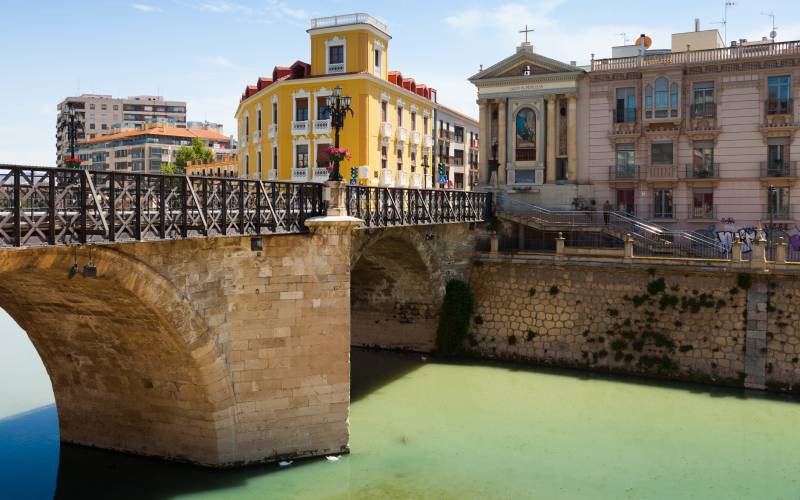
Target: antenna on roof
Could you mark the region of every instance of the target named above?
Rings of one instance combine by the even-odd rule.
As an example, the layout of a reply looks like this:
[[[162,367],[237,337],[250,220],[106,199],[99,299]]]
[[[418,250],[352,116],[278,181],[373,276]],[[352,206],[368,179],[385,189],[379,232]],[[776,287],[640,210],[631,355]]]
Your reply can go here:
[[[735,5],[735,2],[726,0],[724,6],[724,13],[722,21],[718,22],[714,22],[710,24],[718,24],[722,26],[723,30],[723,44],[727,46],[727,18],[728,8]]]
[[[624,32],[620,33],[618,33],[617,36],[621,36],[622,37],[623,45],[627,45],[629,41],[628,37],[627,39],[627,34]]]
[[[774,42],[775,39],[777,35],[775,23],[775,16],[774,12],[770,11],[771,12],[761,12],[761,15],[767,16],[771,18],[772,29],[771,30],[769,35],[773,42]]]

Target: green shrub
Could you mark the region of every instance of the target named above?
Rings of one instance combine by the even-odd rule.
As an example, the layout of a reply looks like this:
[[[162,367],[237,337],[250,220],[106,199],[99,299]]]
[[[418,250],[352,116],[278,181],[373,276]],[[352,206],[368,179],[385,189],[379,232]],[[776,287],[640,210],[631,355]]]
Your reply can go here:
[[[483,319],[481,315],[477,315],[474,317],[474,321],[476,325],[482,325],[483,323]]]
[[[752,279],[750,274],[744,273],[739,273],[737,276],[737,283],[738,287],[745,290],[749,289],[752,283]]]
[[[525,340],[527,341],[531,341],[537,334],[533,330],[529,329],[528,329],[526,333]]]
[[[666,288],[666,284],[664,278],[660,278],[650,282],[647,286],[647,290],[650,295],[654,295],[658,293],[663,292]]]
[[[517,341],[517,337],[516,336],[512,334],[507,337],[507,341],[509,345],[515,345]]]
[[[559,292],[559,288],[556,285],[552,285],[549,290],[550,295],[556,296]]]
[[[437,332],[436,345],[437,353],[446,354],[452,353],[460,349],[468,333],[469,321],[475,306],[474,296],[467,283],[461,280],[453,279],[447,283],[445,296],[443,302]]]

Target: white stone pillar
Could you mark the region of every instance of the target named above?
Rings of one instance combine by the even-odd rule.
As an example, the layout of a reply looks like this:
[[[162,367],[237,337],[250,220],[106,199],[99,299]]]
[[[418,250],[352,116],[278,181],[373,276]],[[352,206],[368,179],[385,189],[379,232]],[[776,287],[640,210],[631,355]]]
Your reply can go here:
[[[546,114],[546,169],[545,173],[546,179],[546,183],[551,184],[556,183],[556,136],[557,132],[556,125],[556,95],[547,95]]]
[[[507,184],[507,163],[508,159],[507,154],[507,115],[506,111],[507,103],[506,99],[501,99],[498,104],[498,160],[499,164],[498,169],[498,181],[501,186]]]
[[[567,129],[567,151],[568,155],[567,178],[569,183],[577,183],[577,96],[574,94],[569,94],[568,99],[567,116],[568,120]]]

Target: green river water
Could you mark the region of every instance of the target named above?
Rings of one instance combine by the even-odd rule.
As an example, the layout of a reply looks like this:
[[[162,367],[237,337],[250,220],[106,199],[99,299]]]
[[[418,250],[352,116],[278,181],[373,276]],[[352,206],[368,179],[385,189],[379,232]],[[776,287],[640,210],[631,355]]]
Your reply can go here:
[[[300,461],[283,468],[272,465],[220,472],[74,447],[63,447],[57,495],[153,498],[298,499],[313,498],[370,499],[381,498],[425,498],[648,499],[653,498],[800,499],[800,401],[749,396],[737,391],[541,369],[499,363],[423,361],[419,355],[353,350],[353,399],[351,411],[351,453],[334,462],[322,459]]]

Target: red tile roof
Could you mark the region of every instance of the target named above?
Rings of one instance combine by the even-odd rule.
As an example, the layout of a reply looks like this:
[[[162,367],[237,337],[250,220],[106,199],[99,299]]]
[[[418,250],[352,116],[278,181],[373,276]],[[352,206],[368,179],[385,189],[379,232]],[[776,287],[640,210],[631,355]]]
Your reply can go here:
[[[185,138],[196,138],[217,142],[230,142],[231,138],[211,130],[199,129],[192,129],[173,127],[158,126],[153,128],[143,129],[127,130],[111,134],[103,135],[87,140],[81,142],[84,144],[92,144],[100,142],[107,142],[126,138],[142,136],[159,136]]]

